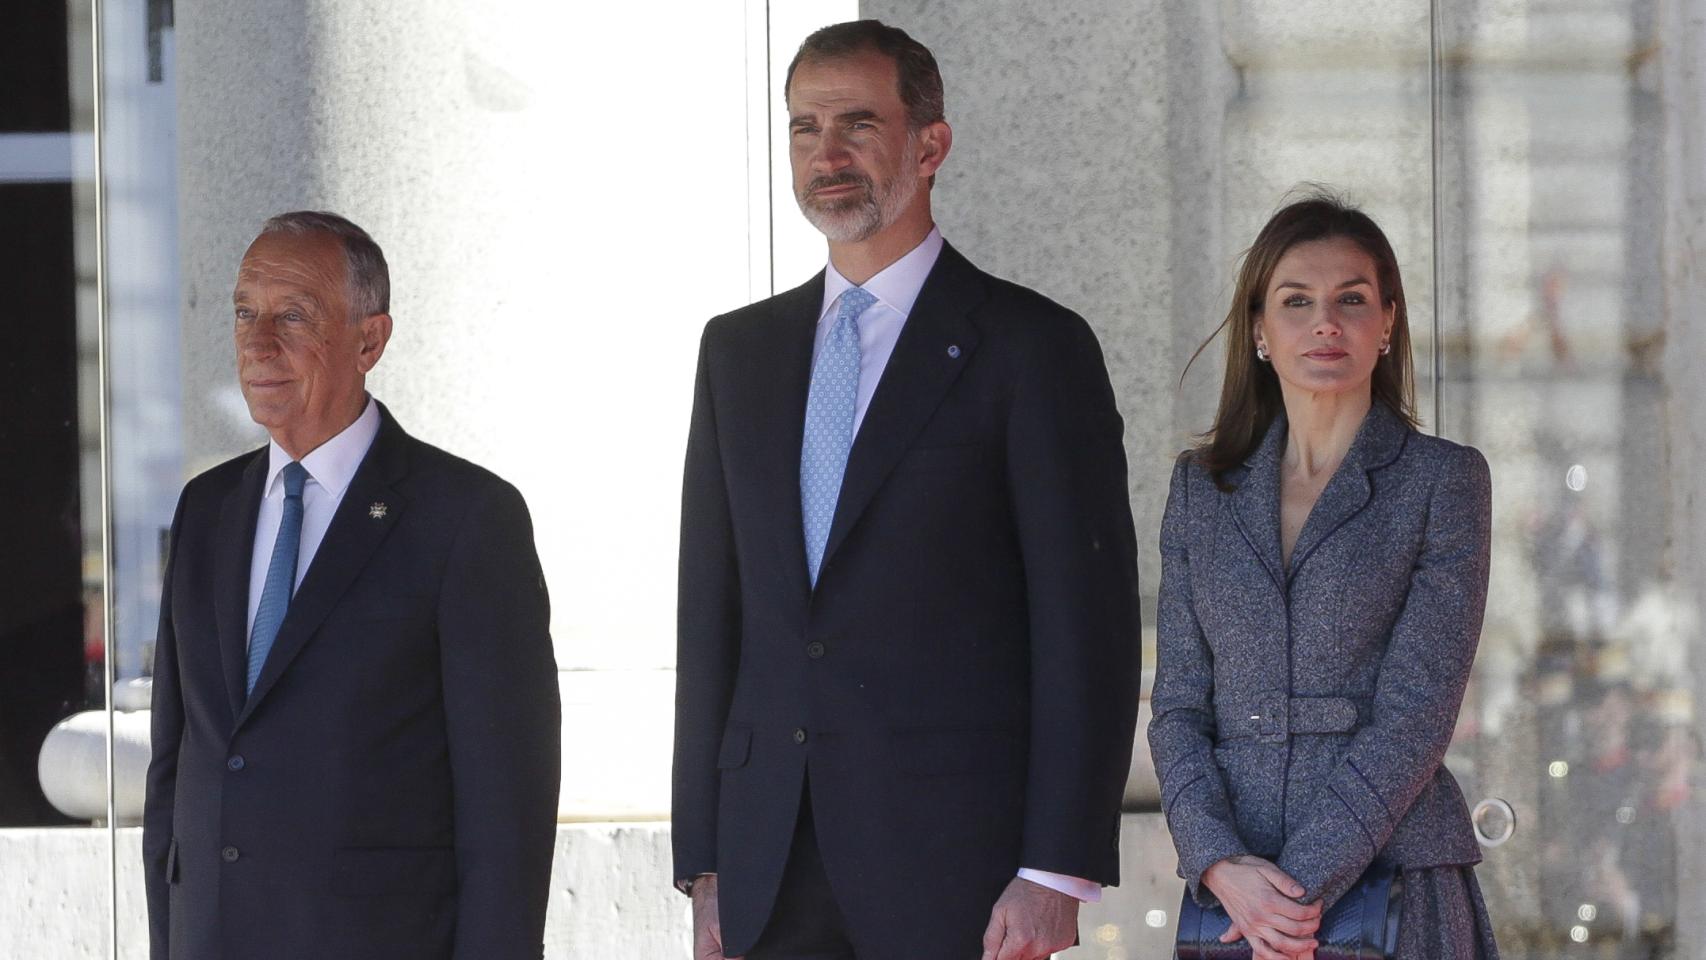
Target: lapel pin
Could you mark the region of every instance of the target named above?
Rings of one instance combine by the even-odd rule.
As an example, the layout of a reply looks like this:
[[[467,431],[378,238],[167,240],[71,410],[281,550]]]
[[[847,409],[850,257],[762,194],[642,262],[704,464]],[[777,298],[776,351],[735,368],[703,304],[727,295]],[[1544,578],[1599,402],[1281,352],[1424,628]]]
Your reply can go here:
[[[375,502],[370,505],[368,513],[371,518],[377,520],[383,519],[387,516],[388,508],[386,504],[382,502]]]
[[[957,345],[950,345],[947,349],[947,354],[951,359],[955,359],[959,358],[961,354],[961,348]]]

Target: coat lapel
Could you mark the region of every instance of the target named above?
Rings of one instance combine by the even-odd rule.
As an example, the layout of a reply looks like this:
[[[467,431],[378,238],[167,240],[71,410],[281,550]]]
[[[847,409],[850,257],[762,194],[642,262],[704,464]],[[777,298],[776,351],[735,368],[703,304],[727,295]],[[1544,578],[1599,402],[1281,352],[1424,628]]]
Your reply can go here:
[[[1233,515],[1235,523],[1247,544],[1260,560],[1275,586],[1284,594],[1287,581],[1283,569],[1280,536],[1280,463],[1287,431],[1286,421],[1282,413],[1270,425],[1261,443],[1244,465],[1244,474],[1238,481],[1233,497]]]
[[[307,643],[368,562],[373,553],[399,521],[408,504],[393,486],[407,471],[407,436],[384,407],[380,404],[381,426],[371,449],[358,468],[290,604],[262,671],[237,720],[240,727]],[[371,515],[370,507],[379,502],[386,506],[380,517]]]
[[[252,456],[237,485],[226,494],[220,508],[219,529],[228,534],[220,540],[213,584],[217,640],[232,717],[240,715],[246,696],[248,633],[247,611],[251,566],[258,512],[269,462],[268,449],[263,448]]]
[[[1361,511],[1369,502],[1373,489],[1371,473],[1393,461],[1401,451],[1408,427],[1382,404],[1376,401],[1370,409],[1344,458],[1313,507],[1293,549],[1287,584],[1320,545]]]
[[[824,554],[825,567],[880,487],[967,364],[978,343],[978,332],[968,316],[988,295],[977,269],[949,245],[944,244],[894,347],[852,446]],[[803,435],[804,403],[798,411]]]
[[[760,460],[764,502],[776,503],[775,547],[802,597],[811,591],[805,556],[800,478],[805,409],[808,397],[815,332],[822,306],[824,275],[822,271],[809,282],[779,296],[772,305],[770,325],[761,335],[766,367],[777,372],[756,399],[750,412],[760,440],[755,449]]]

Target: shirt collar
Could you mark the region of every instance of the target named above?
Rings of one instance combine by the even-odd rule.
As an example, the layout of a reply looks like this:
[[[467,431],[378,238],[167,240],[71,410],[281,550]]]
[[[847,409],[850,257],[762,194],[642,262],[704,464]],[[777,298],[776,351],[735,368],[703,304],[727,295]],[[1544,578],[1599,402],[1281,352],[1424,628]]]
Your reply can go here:
[[[376,401],[369,395],[365,409],[351,425],[303,457],[301,463],[311,479],[335,499],[342,496],[377,435],[380,419]],[[291,457],[273,440],[269,444],[269,468],[265,497],[271,497],[278,487],[282,469],[291,462]]]
[[[923,285],[940,254],[945,243],[938,228],[933,226],[930,232],[915,248],[868,280],[862,287],[904,318],[909,316]],[[854,285],[830,263],[826,268],[824,290],[820,321],[827,317],[841,294]]]

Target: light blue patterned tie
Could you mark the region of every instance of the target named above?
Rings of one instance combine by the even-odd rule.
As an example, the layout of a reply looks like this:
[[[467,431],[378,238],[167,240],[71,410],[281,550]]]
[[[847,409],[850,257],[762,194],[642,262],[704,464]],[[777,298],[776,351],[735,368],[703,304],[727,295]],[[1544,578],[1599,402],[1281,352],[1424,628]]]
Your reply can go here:
[[[819,350],[812,375],[806,411],[801,458],[801,490],[805,547],[811,584],[816,585],[852,442],[860,369],[860,351],[858,319],[878,298],[856,285],[840,296],[836,322]]]
[[[301,463],[293,461],[281,470],[285,491],[282,515],[266,575],[251,634],[248,654],[246,691],[252,692],[287,611],[294,590],[301,529],[304,513],[303,491],[308,475]]]

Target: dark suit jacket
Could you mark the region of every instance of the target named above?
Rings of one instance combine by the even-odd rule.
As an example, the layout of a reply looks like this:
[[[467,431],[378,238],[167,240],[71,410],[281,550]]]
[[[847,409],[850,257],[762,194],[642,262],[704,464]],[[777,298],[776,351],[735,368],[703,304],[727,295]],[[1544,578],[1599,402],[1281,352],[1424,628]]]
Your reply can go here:
[[[1244,466],[1227,477],[1237,490],[1223,493],[1188,455],[1175,468],[1161,535],[1163,571],[1158,614],[1158,659],[1149,738],[1181,872],[1203,903],[1214,899],[1199,884],[1203,871],[1225,857],[1249,852],[1273,859],[1313,897],[1335,901],[1377,856],[1413,868],[1476,863],[1481,859],[1461,791],[1443,763],[1480,635],[1489,568],[1490,484],[1486,460],[1474,449],[1418,433],[1377,402],[1314,507],[1284,568],[1279,543],[1279,471],[1287,429],[1282,415]]]
[[[718,872],[725,953],[738,956],[758,938],[777,892],[807,774],[823,858],[840,906],[862,948],[882,957],[975,956],[993,902],[1021,865],[1116,884],[1120,800],[1128,771],[1138,694],[1139,614],[1121,423],[1096,339],[1082,319],[1033,292],[987,275],[945,246],[906,323],[852,447],[816,590],[809,585],[801,523],[800,452],[815,327],[824,278],[711,321],[703,338],[686,464],[682,523],[673,842],[677,877]]]
[[[145,816],[144,851],[153,957],[159,960],[450,958],[479,960],[540,957],[554,837],[560,758],[560,710],[546,595],[525,504],[516,490],[493,474],[408,436],[381,406],[382,423],[298,589],[254,690],[245,697],[247,595],[254,528],[268,461],[266,449],[231,460],[189,481],[174,518],[154,666],[152,745]]]

